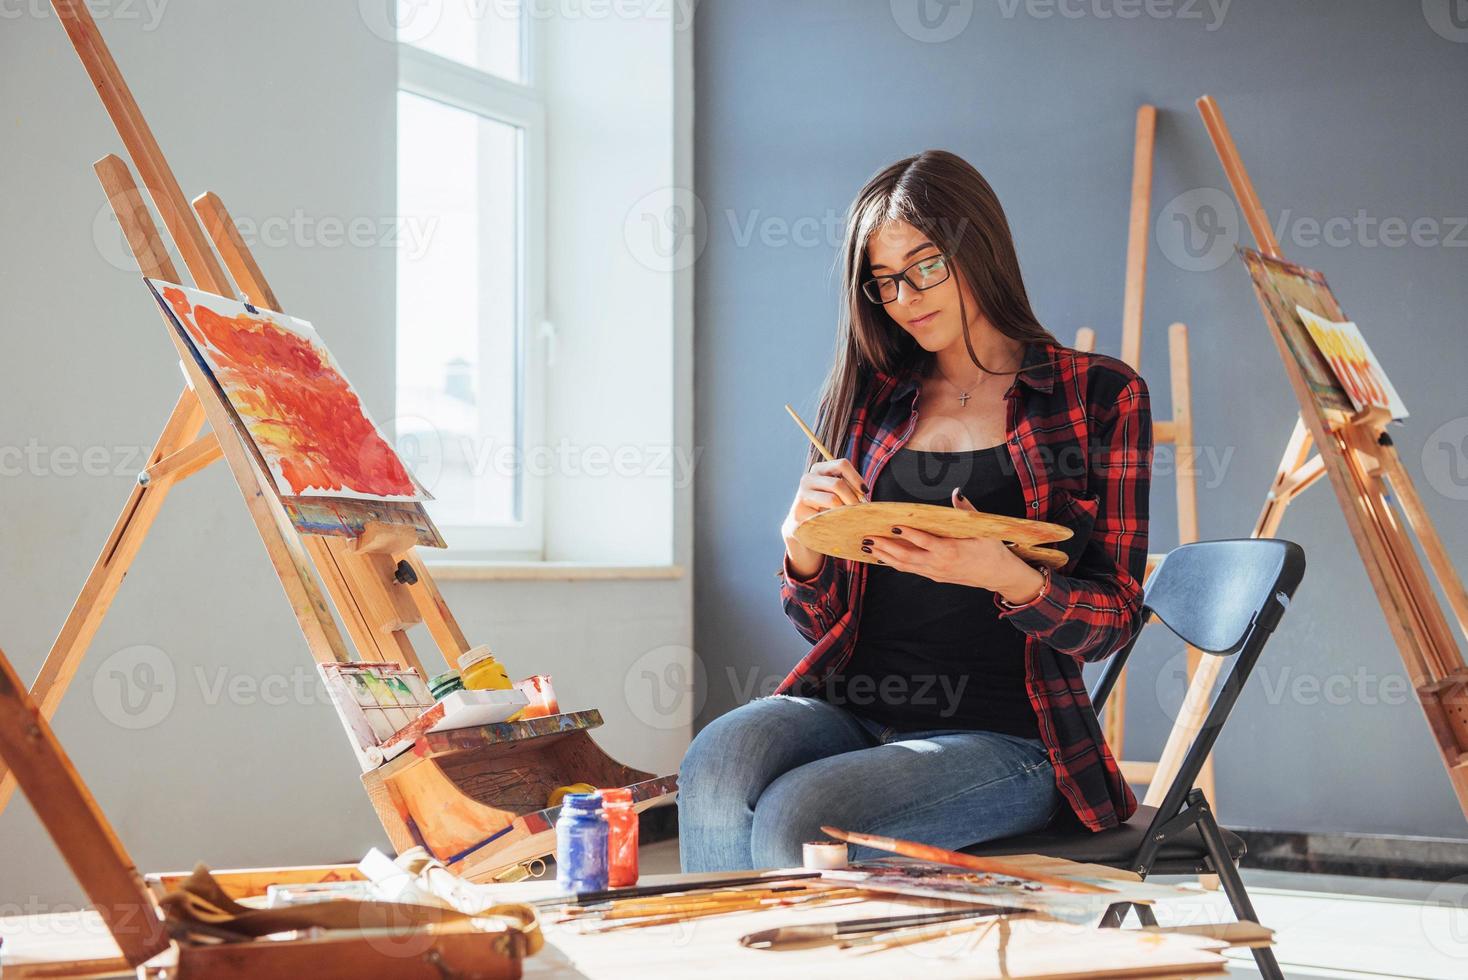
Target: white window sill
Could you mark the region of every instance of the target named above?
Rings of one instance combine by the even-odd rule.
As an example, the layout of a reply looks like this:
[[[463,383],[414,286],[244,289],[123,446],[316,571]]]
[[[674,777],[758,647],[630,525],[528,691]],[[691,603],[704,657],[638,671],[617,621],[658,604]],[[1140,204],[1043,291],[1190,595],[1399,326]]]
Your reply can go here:
[[[643,565],[558,561],[445,561],[425,561],[435,580],[444,581],[532,580],[541,581],[640,580],[672,580],[682,578],[685,570],[682,565]]]

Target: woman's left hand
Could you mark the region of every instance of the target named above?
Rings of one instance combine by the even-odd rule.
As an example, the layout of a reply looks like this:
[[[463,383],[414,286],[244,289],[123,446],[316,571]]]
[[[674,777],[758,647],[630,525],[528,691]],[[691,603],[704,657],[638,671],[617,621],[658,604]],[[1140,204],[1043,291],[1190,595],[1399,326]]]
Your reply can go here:
[[[904,525],[893,528],[894,537],[875,537],[863,540],[863,548],[883,563],[897,570],[921,575],[935,581],[987,589],[1016,604],[1022,604],[1038,594],[1043,584],[1042,574],[1020,558],[1002,541],[992,538],[946,538]],[[972,504],[955,488],[952,493],[952,504],[957,509],[976,511]]]

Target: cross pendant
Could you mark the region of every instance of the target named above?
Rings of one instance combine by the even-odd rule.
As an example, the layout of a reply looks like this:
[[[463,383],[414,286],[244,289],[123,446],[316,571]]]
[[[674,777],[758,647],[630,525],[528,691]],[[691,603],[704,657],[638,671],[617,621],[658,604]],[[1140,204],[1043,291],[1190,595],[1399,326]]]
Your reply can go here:
[[[966,404],[970,397],[969,392],[961,392],[958,397],[961,407],[966,407]]]

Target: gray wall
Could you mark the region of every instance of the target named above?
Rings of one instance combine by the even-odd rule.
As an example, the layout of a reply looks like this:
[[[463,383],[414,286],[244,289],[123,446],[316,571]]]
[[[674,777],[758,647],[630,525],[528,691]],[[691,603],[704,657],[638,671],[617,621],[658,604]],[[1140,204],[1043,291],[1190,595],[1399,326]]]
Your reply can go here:
[[[811,410],[832,348],[840,216],[867,176],[893,160],[932,146],[959,152],[989,177],[1007,208],[1039,318],[1067,342],[1082,324],[1097,327],[1101,351],[1118,351],[1134,110],[1145,101],[1160,108],[1143,375],[1151,381],[1157,418],[1170,416],[1165,327],[1178,319],[1192,330],[1196,435],[1205,452],[1199,510],[1204,537],[1242,536],[1251,528],[1297,410],[1240,264],[1186,251],[1176,216],[1200,221],[1226,182],[1191,101],[1206,92],[1219,99],[1272,221],[1287,219],[1285,254],[1327,272],[1346,311],[1362,325],[1413,413],[1397,443],[1451,554],[1468,553],[1467,490],[1440,442],[1468,436],[1462,373],[1468,350],[1462,311],[1468,303],[1468,103],[1468,29],[1455,30],[1444,4],[1238,0],[1226,6],[1148,5],[1163,16],[1104,17],[1133,5],[1101,0],[1062,4],[957,0],[928,31],[912,13],[918,0],[704,0],[696,34],[696,188],[708,215],[708,242],[697,267],[696,438],[705,451],[696,494],[696,639],[710,687],[703,723],[736,705],[755,683],[774,684],[806,648],[779,611],[773,574],[781,551],[777,531],[804,462],[805,442],[780,408],[785,400]],[[1465,825],[1331,491],[1321,485],[1292,506],[1280,532],[1307,548],[1311,570],[1257,680],[1243,698],[1218,750],[1218,809],[1230,824],[1275,829],[1468,837]],[[1181,690],[1176,652],[1157,632],[1138,650],[1131,685],[1128,757],[1156,756]],[[1154,485],[1153,551],[1176,545],[1173,481],[1161,475]],[[1226,207],[1220,216],[1237,238],[1238,218]],[[1338,221],[1325,242],[1319,222]]]
[[[149,870],[351,861],[386,843],[333,710],[319,697],[310,656],[228,471],[216,466],[173,491],[54,720],[63,743],[140,867]],[[121,145],[66,38],[44,3],[16,3],[0,11],[0,148],[0,529],[0,644],[25,681],[35,676],[181,387],[175,354],[109,219],[91,162]],[[394,225],[396,52],[368,28],[354,0],[302,4],[284,0],[90,4],[187,195],[216,190],[243,225],[284,224],[255,241],[254,252],[289,311],[317,323],[377,419],[393,416],[394,252],[390,245],[343,245],[342,223],[366,217],[383,234]],[[621,762],[657,772],[674,771],[688,739],[688,706],[650,692],[636,669],[682,662],[691,641],[691,584],[686,576],[652,581],[452,581],[442,587],[471,641],[490,643],[516,674],[550,673],[567,708],[599,707],[606,720],[597,740]],[[0,913],[58,910],[82,897],[23,798],[17,797],[0,818]],[[676,439],[690,442],[686,315],[679,298]],[[127,690],[138,715],[125,711],[116,674],[132,679],[137,657],[146,656],[164,693],[145,702],[136,685]],[[674,561],[690,563],[691,493],[676,493]]]

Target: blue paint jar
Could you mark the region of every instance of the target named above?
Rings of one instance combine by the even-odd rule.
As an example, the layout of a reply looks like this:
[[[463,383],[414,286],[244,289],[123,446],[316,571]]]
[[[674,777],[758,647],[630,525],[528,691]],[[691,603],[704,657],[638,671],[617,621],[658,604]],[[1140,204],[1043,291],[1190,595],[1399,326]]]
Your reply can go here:
[[[567,892],[577,893],[607,889],[608,883],[607,845],[608,839],[608,823],[603,809],[601,795],[597,793],[570,793],[563,798],[556,826],[557,846],[557,884]]]

